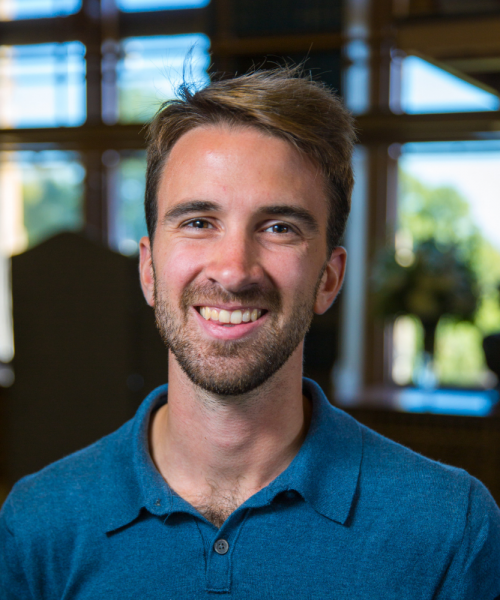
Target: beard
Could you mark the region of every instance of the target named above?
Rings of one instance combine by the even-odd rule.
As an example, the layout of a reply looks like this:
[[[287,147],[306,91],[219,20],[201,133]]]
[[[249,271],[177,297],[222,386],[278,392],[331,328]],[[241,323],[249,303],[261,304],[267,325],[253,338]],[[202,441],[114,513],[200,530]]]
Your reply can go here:
[[[282,314],[282,299],[278,290],[249,289],[236,294],[222,289],[215,283],[190,284],[183,292],[179,309],[175,309],[155,281],[154,293],[156,325],[165,344],[172,352],[181,368],[193,384],[208,392],[220,396],[240,396],[256,389],[269,379],[283,366],[306,335],[312,321],[314,305],[323,270],[314,289],[297,295],[286,319]],[[268,311],[266,321],[250,339],[225,341],[221,340],[207,340],[201,333],[189,328],[190,312],[192,306],[210,306],[233,302],[245,306],[257,306]]]

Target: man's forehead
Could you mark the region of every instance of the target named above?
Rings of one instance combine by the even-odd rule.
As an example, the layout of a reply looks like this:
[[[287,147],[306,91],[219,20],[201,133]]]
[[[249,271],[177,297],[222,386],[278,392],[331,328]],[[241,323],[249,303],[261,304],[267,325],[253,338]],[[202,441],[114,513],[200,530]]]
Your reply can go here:
[[[192,129],[181,137],[172,148],[164,166],[159,188],[159,196],[166,205],[187,200],[214,200],[218,198],[196,197],[200,194],[247,194],[250,200],[259,204],[302,204],[314,211],[320,197],[321,213],[326,205],[324,178],[317,166],[290,143],[276,136],[267,134],[254,127],[230,127],[226,125],[210,125]]]

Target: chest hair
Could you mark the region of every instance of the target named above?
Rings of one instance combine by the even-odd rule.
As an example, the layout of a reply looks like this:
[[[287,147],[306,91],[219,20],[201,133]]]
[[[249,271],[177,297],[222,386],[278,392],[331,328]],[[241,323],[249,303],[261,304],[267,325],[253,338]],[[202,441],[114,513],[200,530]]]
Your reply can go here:
[[[198,496],[189,500],[189,501],[204,517],[218,528],[220,528],[228,517],[244,502],[240,495],[239,490],[223,490],[217,489],[212,486],[212,493],[208,496]]]

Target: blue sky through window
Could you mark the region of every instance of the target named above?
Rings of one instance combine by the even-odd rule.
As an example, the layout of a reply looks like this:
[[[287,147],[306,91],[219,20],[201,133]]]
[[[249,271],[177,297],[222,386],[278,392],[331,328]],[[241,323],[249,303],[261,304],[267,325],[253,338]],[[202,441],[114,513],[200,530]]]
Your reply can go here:
[[[81,125],[86,120],[85,88],[85,46],[80,42],[68,42],[18,46],[0,46],[0,75],[2,91],[0,98],[0,123],[2,127],[48,127]]]
[[[499,196],[500,182],[500,141],[474,141],[472,142],[430,142],[405,144],[402,148],[402,156],[399,162],[402,169],[426,185],[432,187],[448,186],[454,188],[469,202],[472,217],[482,233],[492,244],[500,250],[500,200]]]
[[[156,10],[172,9],[200,8],[209,4],[210,0],[117,0],[118,7],[123,11],[132,12]]]
[[[151,117],[165,100],[175,97],[176,90],[184,79],[196,87],[202,87],[208,83],[209,79],[207,72],[210,62],[208,51],[210,46],[210,39],[202,34],[186,34],[188,35],[136,37],[123,40],[121,46],[121,56],[117,69],[117,75],[119,98],[119,120],[123,122],[138,122],[145,121]]]
[[[415,56],[409,56],[403,60],[401,99],[401,109],[407,113],[437,113],[496,110],[500,109],[500,102],[499,97],[467,82]]]
[[[36,18],[63,16],[77,12],[81,6],[81,0],[4,0],[0,8],[0,20],[8,20]]]

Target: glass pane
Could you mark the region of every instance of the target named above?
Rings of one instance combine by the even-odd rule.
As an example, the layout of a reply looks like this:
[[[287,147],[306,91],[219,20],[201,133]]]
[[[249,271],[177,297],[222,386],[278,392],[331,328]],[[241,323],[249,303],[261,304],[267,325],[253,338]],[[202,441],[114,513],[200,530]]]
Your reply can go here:
[[[68,15],[77,12],[81,6],[81,0],[0,0],[0,20],[9,20],[33,18],[48,17],[54,17]]]
[[[85,84],[85,46],[79,42],[60,43],[19,46],[0,46],[0,128],[77,126],[82,124],[86,119]]]
[[[370,71],[369,64],[370,52],[368,44],[361,40],[355,40],[345,44],[344,51],[349,61],[348,65],[343,68],[343,83],[342,90],[345,102],[350,111],[355,115],[362,114],[368,111],[370,102],[369,93],[370,88],[369,83]]]
[[[200,8],[209,4],[210,0],[118,0],[117,4],[120,10],[130,12],[156,10],[173,9]]]
[[[411,268],[416,247],[426,240],[432,239],[443,253],[451,247],[455,247],[460,259],[470,266],[478,282],[479,303],[471,322],[459,321],[444,317],[439,322],[436,341],[436,362],[438,379],[441,385],[473,387],[491,387],[495,383],[491,372],[487,370],[482,348],[483,336],[500,331],[500,301],[498,290],[500,283],[500,200],[500,142],[477,142],[415,143],[403,146],[400,160],[399,221],[396,239],[396,260],[403,266]],[[410,383],[423,346],[423,331],[419,320],[411,317],[401,317],[395,325],[393,375],[397,383],[404,384]],[[434,288],[444,282],[435,282],[429,277],[415,292],[414,300],[420,308],[434,297]],[[450,271],[450,285],[455,285],[454,274]]]
[[[42,151],[38,152],[23,151],[0,153],[0,209],[2,233],[2,254],[7,255],[17,254],[53,235],[64,230],[75,230],[81,228],[83,223],[83,183],[85,172],[76,153],[57,151]]]
[[[144,210],[144,202],[146,159],[146,153],[142,152],[116,154],[116,160],[104,160],[109,166],[109,178],[113,186],[113,206],[110,227],[110,240],[112,247],[123,254],[130,255],[138,253],[138,243],[141,237],[147,234]]]
[[[412,114],[423,113],[442,113],[472,111],[483,111],[498,110],[500,106],[499,97],[467,82],[415,56],[410,56],[402,60],[401,87],[401,111]]]
[[[19,253],[61,231],[81,229],[83,222],[83,181],[85,173],[76,153],[57,151],[29,152],[0,152],[0,361],[10,361],[14,352],[12,328],[9,262],[9,257]],[[12,373],[8,369],[0,372],[0,385],[10,385]]]
[[[144,122],[152,117],[164,101],[174,97],[176,89],[184,80],[200,87],[207,84],[209,79],[207,72],[210,61],[208,52],[210,43],[208,38],[201,34],[191,34],[187,35],[126,38],[121,44],[121,56],[117,69],[118,76],[119,120],[123,122]]]

